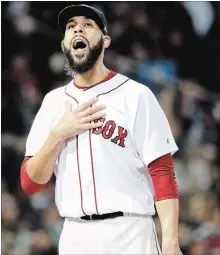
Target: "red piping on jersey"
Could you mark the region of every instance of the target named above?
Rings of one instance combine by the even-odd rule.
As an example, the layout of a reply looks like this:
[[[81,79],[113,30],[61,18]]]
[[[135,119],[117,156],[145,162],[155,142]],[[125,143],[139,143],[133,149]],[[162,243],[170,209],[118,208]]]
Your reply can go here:
[[[81,181],[80,168],[79,161],[79,157],[78,142],[78,134],[76,137],[76,143],[77,159],[78,174],[79,178],[80,189],[81,203],[81,207],[82,211],[84,214],[85,216],[86,214],[83,208],[83,195]]]
[[[92,149],[91,134],[91,130],[89,130],[89,134],[90,148],[91,161],[92,171],[93,181],[94,195],[96,210],[97,214],[99,214],[98,210],[97,201],[96,191],[95,176],[94,171],[93,156]]]
[[[109,93],[117,89],[127,82],[129,80],[131,80],[129,78],[126,80],[121,84],[115,88],[111,90],[107,91],[109,92],[102,93],[96,96],[98,97],[102,95],[108,94]]]
[[[84,213],[83,204],[83,194],[82,190],[81,177],[80,172],[79,157],[78,142],[78,134],[76,137],[76,145],[77,161],[78,175],[80,187],[80,191],[81,203],[81,209],[84,215],[86,215],[85,211]],[[68,93],[67,93],[66,89],[67,87],[66,85],[65,91],[66,95],[67,95],[76,101],[77,105],[79,105],[79,104],[78,100]]]
[[[92,169],[93,183],[94,193],[95,205],[97,214],[99,214],[98,209],[97,199],[96,190],[96,184],[95,180],[94,165],[93,160],[92,143],[91,134],[91,130],[89,130],[89,137],[90,147],[91,163]],[[93,87],[99,85],[97,84],[104,83],[106,81],[110,80],[112,78],[117,74],[111,71],[106,78],[102,81],[92,86],[88,87],[84,88],[86,87],[80,87],[78,86],[74,83],[75,86],[81,89],[87,90]],[[98,94],[97,98],[99,96]]]
[[[100,84],[101,83],[103,83],[109,80],[115,76],[116,74],[115,72],[111,71],[110,71],[106,78],[103,80],[89,87],[78,86],[75,82],[75,81],[73,82],[74,86],[78,88],[79,89],[85,90],[84,91],[94,87]]]
[[[77,99],[68,93],[67,94],[66,88],[67,90],[67,85],[65,88],[65,93],[70,97],[74,99],[79,106],[79,103]]]

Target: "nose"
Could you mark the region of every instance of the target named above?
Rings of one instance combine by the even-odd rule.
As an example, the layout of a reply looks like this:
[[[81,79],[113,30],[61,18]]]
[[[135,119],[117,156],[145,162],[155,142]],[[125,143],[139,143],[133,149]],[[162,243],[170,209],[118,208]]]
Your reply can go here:
[[[84,31],[82,26],[78,24],[78,25],[75,26],[74,30],[74,34],[82,34]]]

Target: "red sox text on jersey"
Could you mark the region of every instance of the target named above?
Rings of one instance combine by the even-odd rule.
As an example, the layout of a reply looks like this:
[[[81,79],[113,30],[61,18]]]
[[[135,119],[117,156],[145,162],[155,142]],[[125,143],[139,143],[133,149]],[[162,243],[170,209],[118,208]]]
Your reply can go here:
[[[93,129],[92,133],[97,135],[102,134],[102,137],[106,139],[110,139],[110,141],[124,148],[125,146],[125,138],[127,137],[128,131],[124,128],[120,126],[117,126],[115,122],[112,120],[108,120],[103,127],[101,127]],[[113,136],[114,132],[117,128],[118,132],[119,133],[115,136]],[[95,122],[102,121],[104,122],[105,120],[104,118],[100,120],[96,120]]]

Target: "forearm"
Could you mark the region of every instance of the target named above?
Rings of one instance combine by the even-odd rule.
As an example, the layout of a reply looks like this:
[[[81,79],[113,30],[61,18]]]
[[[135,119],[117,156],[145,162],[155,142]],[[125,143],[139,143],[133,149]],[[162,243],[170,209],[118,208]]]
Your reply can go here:
[[[31,180],[36,183],[38,184],[42,184],[47,183],[50,179],[52,177],[56,161],[58,157],[62,147],[63,141],[55,130],[53,130],[50,134],[48,138],[43,146],[39,152],[28,160],[26,167],[27,173]]]
[[[154,197],[157,210],[160,219],[162,231],[162,246],[163,254],[179,254],[178,242],[178,230],[179,208],[179,199],[178,201],[179,196],[178,187],[176,182],[174,168],[171,154],[167,154],[156,160],[149,165],[149,172],[152,178],[153,185],[154,189]],[[174,252],[178,251],[177,253]]]
[[[158,201],[156,203],[156,207],[160,221],[161,225],[162,233],[162,242],[163,244],[168,243],[171,245],[178,245],[178,232],[179,212],[179,200],[174,198],[175,199],[169,199]]]

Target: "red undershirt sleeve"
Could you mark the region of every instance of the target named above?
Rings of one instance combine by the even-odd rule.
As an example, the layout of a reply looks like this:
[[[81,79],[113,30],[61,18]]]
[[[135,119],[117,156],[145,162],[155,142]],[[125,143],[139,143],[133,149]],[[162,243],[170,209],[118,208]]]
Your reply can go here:
[[[21,186],[25,193],[28,193],[26,194],[31,195],[39,191],[43,188],[46,187],[47,184],[38,184],[34,182],[33,181],[28,175],[26,167],[28,160],[32,157],[25,157],[21,165],[20,176],[21,182]]]
[[[178,186],[177,185],[175,175],[173,162],[172,155],[169,153],[155,160],[148,165],[148,169],[152,179],[154,191],[154,200],[156,201],[175,198],[179,198]]]

